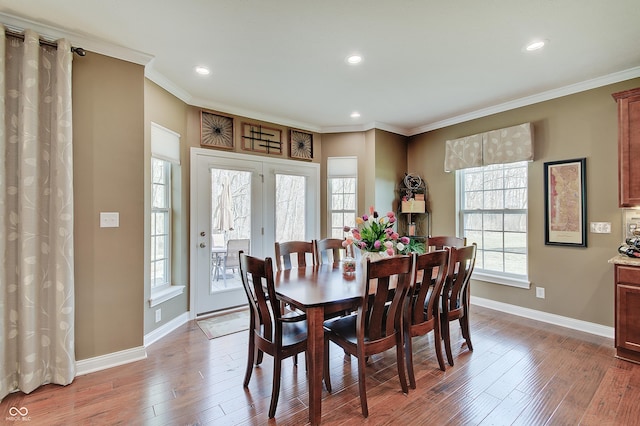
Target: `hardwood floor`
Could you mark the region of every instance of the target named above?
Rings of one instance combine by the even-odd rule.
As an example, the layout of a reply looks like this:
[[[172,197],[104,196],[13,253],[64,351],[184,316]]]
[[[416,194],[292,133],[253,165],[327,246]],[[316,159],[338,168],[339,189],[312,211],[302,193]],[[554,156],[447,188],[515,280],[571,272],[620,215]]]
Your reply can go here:
[[[396,374],[394,350],[370,358],[367,375],[369,418],[364,420],[360,412],[356,360],[347,358],[335,345],[331,347],[331,373],[333,394],[323,393],[323,424],[437,425],[631,425],[640,423],[640,366],[615,358],[612,340],[473,306],[471,316],[471,335],[475,352],[466,351],[456,323],[452,323],[455,365],[443,372],[438,369],[431,337],[414,339],[417,389],[403,395]],[[7,396],[0,404],[0,424],[26,424],[10,419],[10,407],[27,407],[31,425],[110,425],[114,424],[175,425],[302,425],[308,422],[307,401],[308,397],[303,356],[296,369],[289,359],[283,365],[282,389],[275,420],[267,419],[271,385],[272,358],[266,355],[262,367],[255,368],[248,391],[242,385],[246,359],[247,331],[208,340],[193,320],[148,348],[148,359],[79,377],[70,386],[47,385],[28,395],[17,393]]]

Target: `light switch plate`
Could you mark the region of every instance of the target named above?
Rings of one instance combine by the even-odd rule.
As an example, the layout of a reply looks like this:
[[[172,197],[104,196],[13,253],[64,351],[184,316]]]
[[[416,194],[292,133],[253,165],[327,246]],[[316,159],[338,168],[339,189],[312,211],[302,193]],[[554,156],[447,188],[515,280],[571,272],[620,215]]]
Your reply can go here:
[[[611,223],[609,222],[591,222],[590,225],[590,232],[593,233],[611,233]]]
[[[107,227],[119,227],[119,212],[101,212],[100,215],[100,227],[104,228]]]

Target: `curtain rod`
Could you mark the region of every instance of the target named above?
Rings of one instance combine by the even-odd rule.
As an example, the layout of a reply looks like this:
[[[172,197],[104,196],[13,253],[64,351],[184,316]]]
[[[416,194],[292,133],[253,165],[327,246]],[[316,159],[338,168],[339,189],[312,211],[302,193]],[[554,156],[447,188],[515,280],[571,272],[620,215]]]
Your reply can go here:
[[[23,33],[16,32],[6,29],[5,30],[5,34],[10,37],[18,38],[24,41],[25,37]],[[40,45],[44,45],[52,47],[57,49],[57,42],[47,40],[40,37],[39,41]],[[82,57],[86,56],[86,51],[80,47],[76,47],[72,46],[70,51]]]

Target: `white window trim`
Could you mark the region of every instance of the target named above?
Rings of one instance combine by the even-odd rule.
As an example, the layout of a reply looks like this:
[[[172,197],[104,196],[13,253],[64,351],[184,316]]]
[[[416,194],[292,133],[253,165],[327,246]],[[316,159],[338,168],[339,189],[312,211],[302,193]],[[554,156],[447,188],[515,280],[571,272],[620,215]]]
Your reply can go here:
[[[149,301],[149,306],[152,307],[156,306],[180,295],[184,293],[185,286],[167,285],[169,286],[164,286],[160,289],[153,290]]]
[[[490,283],[508,286],[525,289],[530,289],[531,282],[527,279],[514,278],[505,276],[501,276],[484,272],[479,272],[474,271],[471,277],[473,280],[477,280]]]

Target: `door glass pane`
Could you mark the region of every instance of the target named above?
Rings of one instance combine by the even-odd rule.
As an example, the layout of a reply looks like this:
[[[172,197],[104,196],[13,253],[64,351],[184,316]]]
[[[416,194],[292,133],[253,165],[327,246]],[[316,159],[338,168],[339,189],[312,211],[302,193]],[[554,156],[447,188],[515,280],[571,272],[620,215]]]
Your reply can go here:
[[[210,172],[211,178],[211,244],[212,249],[211,258],[211,292],[221,291],[242,286],[237,264],[230,256],[237,256],[237,253],[226,253],[227,244],[229,240],[244,239],[251,239],[251,172],[243,171],[211,168]],[[228,263],[235,266],[226,267]]]
[[[275,241],[281,241],[306,240],[305,232],[306,228],[305,215],[306,189],[306,179],[304,176],[276,174],[276,186],[275,190],[276,196],[276,212],[275,210],[276,224]]]

